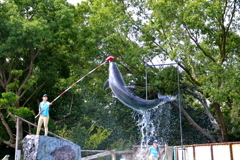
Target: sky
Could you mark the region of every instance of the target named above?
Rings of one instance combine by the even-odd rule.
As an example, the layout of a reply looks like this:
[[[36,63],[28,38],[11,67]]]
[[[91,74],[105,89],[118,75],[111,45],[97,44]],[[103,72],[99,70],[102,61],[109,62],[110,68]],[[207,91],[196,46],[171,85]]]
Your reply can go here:
[[[81,1],[83,0],[67,0],[67,2],[74,4],[76,4],[80,2]]]

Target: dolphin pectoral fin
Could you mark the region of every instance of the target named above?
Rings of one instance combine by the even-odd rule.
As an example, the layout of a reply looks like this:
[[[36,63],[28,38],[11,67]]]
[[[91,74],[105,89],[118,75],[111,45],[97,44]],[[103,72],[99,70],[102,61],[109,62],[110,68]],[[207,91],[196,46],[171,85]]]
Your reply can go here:
[[[105,90],[108,86],[109,88],[109,80],[107,80],[104,84],[103,89]]]
[[[167,96],[161,95],[159,92],[158,95],[158,99],[162,99],[164,101],[172,101],[176,99],[174,98],[172,99]]]
[[[125,87],[130,93],[134,94],[135,87],[131,86],[125,86]]]

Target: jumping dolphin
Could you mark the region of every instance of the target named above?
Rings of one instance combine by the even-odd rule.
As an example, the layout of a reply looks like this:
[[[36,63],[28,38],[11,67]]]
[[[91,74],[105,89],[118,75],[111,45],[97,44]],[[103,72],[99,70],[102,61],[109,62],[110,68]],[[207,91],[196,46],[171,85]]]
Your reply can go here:
[[[124,104],[129,107],[135,110],[147,110],[158,106],[166,102],[167,101],[171,101],[176,100],[167,97],[160,94],[158,94],[158,99],[148,100],[143,99],[132,94],[127,88],[127,87],[124,82],[121,74],[118,68],[114,62],[109,62],[109,79],[105,82],[104,87],[104,89],[109,86],[117,98],[119,100]]]

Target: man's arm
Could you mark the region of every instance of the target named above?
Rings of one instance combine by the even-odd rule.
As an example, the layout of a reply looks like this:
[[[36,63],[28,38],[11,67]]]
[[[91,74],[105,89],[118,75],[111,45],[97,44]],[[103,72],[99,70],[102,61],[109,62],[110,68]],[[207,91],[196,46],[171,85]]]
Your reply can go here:
[[[163,148],[164,149],[160,149],[158,152],[159,155],[158,160],[162,160],[161,159],[162,156],[160,156],[164,153],[165,149]]]
[[[160,151],[158,151],[159,157],[158,155],[158,160],[161,160],[161,155]]]
[[[40,104],[41,104],[40,102],[39,107],[39,112],[38,115],[41,111]]]
[[[162,153],[165,152],[165,148],[161,149],[160,152],[159,150],[160,154],[164,154]]]

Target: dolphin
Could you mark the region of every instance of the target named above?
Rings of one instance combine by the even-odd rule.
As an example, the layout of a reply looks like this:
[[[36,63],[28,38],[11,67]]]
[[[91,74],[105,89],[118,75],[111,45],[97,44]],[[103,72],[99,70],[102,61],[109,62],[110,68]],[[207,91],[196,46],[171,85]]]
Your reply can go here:
[[[123,80],[122,76],[118,68],[115,63],[110,61],[109,64],[109,79],[105,82],[104,87],[105,90],[108,87],[110,87],[112,91],[119,101],[120,101],[125,105],[135,110],[147,110],[158,106],[168,101],[171,101],[176,100],[160,94],[158,94],[158,99],[148,100],[146,100],[134,95],[131,93]]]

